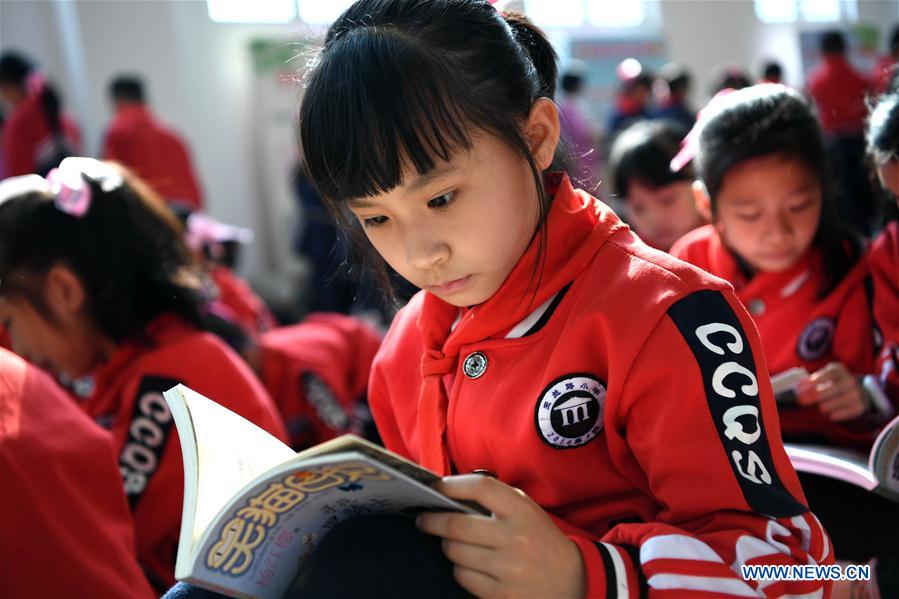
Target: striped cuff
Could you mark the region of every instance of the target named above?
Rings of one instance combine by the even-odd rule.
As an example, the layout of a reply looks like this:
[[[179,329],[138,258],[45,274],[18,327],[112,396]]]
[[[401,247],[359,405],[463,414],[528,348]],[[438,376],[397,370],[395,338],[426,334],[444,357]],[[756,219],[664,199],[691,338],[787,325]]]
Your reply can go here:
[[[627,599],[645,596],[645,592],[641,592],[641,588],[645,589],[645,581],[641,584],[638,567],[633,558],[625,548],[602,542],[593,542],[579,536],[568,536],[577,545],[581,553],[584,564],[587,582],[586,598],[610,598]]]

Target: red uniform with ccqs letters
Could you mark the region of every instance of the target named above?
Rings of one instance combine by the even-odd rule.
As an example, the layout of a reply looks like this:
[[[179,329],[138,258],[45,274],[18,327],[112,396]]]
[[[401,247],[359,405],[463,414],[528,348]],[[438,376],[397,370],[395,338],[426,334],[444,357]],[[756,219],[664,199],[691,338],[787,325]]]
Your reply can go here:
[[[482,304],[462,311],[423,291],[399,313],[376,358],[369,387],[370,404],[386,446],[444,474],[486,469],[534,499],[579,547],[587,575],[587,596],[639,597],[645,590],[739,596],[818,593],[829,584],[821,581],[744,582],[738,566],[757,563],[802,564],[832,562],[833,556],[826,534],[805,505],[800,485],[781,445],[776,411],[759,343],[751,321],[726,283],[644,245],[608,208],[562,178],[550,181],[555,196],[548,218],[542,277],[533,277],[539,235],[494,296]],[[424,382],[426,390],[442,384],[446,393],[419,393]]]
[[[833,361],[841,362],[856,376],[873,372],[874,351],[873,326],[865,284],[868,271],[866,261],[861,259],[825,297],[817,297],[825,269],[820,256],[813,247],[789,269],[779,273],[758,272],[748,282],[741,272],[733,253],[726,248],[711,224],[693,231],[677,242],[670,253],[732,283],[740,300],[748,309],[760,334],[770,373],[776,374],[801,365],[811,374]],[[785,435],[822,435],[833,443],[867,449],[874,438],[876,424],[863,420],[834,423],[815,406],[780,410],[781,426]]]
[[[146,331],[148,343],[126,343],[94,373],[75,382],[75,390],[82,397],[83,407],[96,421],[112,432],[118,455],[119,466],[134,520],[139,559],[156,586],[163,589],[174,584],[174,566],[180,530],[183,489],[183,465],[180,446],[171,414],[161,392],[182,383],[226,407],[286,442],[286,433],[273,402],[247,365],[222,342],[211,334],[199,331],[173,315],[163,315],[152,322]]]

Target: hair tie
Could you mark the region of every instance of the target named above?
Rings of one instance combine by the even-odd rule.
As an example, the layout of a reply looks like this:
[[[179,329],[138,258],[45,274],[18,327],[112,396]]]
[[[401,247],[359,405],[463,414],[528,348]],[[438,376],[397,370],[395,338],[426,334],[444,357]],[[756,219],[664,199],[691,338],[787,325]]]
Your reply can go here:
[[[43,73],[37,70],[33,70],[26,78],[26,92],[28,96],[35,96],[41,93],[44,89],[46,85],[46,78]]]

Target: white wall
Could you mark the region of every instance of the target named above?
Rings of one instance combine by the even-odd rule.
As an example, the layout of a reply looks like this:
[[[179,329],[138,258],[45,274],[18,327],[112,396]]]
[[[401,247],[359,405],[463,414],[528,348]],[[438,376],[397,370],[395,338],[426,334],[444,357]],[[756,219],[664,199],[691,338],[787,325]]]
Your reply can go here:
[[[210,211],[220,219],[257,229],[258,241],[248,252],[244,270],[255,280],[274,290],[287,259],[268,255],[272,251],[283,252],[283,245],[266,245],[259,207],[265,193],[255,161],[253,75],[248,44],[256,36],[304,37],[306,33],[299,25],[281,26],[219,24],[209,21],[204,1],[131,0],[63,2],[1,0],[0,5],[0,49],[18,48],[38,60],[61,88],[69,108],[84,126],[89,152],[98,152],[102,131],[111,114],[104,95],[110,78],[121,71],[140,72],[149,84],[150,102],[158,115],[190,140]],[[772,56],[783,62],[790,83],[801,84],[798,31],[806,26],[761,24],[756,17],[751,0],[666,0],[661,3],[662,31],[671,59],[688,65],[696,75],[695,102],[705,99],[712,68],[729,60],[756,71],[763,57]],[[899,18],[899,0],[860,0],[860,21],[879,25],[884,35]]]
[[[64,95],[67,106],[84,129],[87,153],[98,154],[103,131],[112,114],[105,95],[111,77],[122,72],[140,73],[148,84],[149,101],[156,115],[188,139],[205,194],[208,210],[221,220],[257,229],[257,240],[245,255],[243,270],[269,286],[277,286],[269,269],[272,257],[264,255],[265,233],[260,229],[258,205],[263,199],[256,175],[252,124],[252,67],[249,50],[250,39],[260,36],[300,37],[307,34],[297,26],[215,24],[209,20],[205,2],[197,0],[168,2],[155,0],[55,2],[38,1],[14,2],[0,1],[0,48],[21,50],[39,62]]]

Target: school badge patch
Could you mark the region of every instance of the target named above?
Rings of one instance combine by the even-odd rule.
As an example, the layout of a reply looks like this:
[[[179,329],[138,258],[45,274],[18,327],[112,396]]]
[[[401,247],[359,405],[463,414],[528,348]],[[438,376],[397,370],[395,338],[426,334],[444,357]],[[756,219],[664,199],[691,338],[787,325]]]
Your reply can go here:
[[[536,428],[544,442],[553,447],[563,449],[578,447],[588,443],[602,430],[606,388],[605,383],[593,375],[582,373],[575,373],[562,376],[549,384],[542,392],[535,410],[535,422]]]
[[[802,332],[799,338],[797,349],[797,353],[800,358],[807,361],[814,361],[819,359],[826,354],[832,344],[835,327],[833,319],[826,317],[821,317],[812,321]]]

